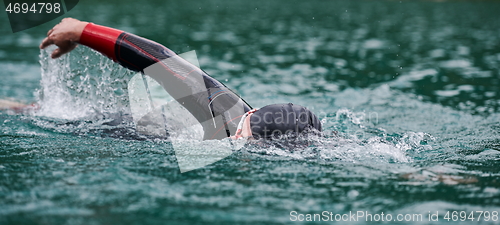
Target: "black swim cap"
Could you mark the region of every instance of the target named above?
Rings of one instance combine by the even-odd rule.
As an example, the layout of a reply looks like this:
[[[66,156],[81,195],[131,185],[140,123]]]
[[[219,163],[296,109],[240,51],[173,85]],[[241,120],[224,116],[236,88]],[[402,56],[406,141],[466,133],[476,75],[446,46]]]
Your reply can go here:
[[[253,113],[250,119],[250,124],[253,136],[255,139],[266,138],[264,139],[274,138],[278,138],[283,135],[291,135],[295,136],[305,131],[313,131],[320,132],[322,129],[320,121],[313,112],[302,106],[292,104],[291,102],[287,104],[276,104],[268,105],[260,109]]]

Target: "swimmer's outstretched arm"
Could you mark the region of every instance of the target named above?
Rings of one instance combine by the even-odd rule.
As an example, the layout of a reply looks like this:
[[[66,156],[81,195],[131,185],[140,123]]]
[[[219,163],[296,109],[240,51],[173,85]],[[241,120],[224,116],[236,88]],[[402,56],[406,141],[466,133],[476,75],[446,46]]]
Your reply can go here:
[[[9,99],[0,99],[0,110],[8,110],[21,111],[31,106],[19,102],[13,101]]]
[[[240,117],[252,108],[223,84],[183,59],[177,58],[173,68],[169,68],[170,65],[162,64],[161,77],[152,77],[164,87],[166,91],[187,109],[204,127],[205,135],[204,139],[220,139],[234,135]],[[151,65],[177,55],[173,51],[153,41],[123,31],[70,18],[66,18],[48,32],[47,36],[41,43],[40,48],[43,49],[50,45],[54,44],[60,47],[51,54],[53,59],[71,51],[79,44],[85,45],[99,52],[129,69],[142,72]]]
[[[52,58],[57,58],[73,50],[79,44],[85,45],[99,52],[125,67],[135,71],[142,71],[147,67],[159,61],[176,55],[173,51],[153,41],[119,30],[112,28],[81,21],[71,18],[65,18],[48,32],[47,36],[40,45],[40,48],[43,49],[53,44],[59,47],[51,55]]]

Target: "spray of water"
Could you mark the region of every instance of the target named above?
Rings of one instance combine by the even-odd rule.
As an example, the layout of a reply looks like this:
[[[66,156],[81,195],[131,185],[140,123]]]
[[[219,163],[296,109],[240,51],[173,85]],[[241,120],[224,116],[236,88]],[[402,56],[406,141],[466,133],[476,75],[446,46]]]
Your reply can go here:
[[[41,109],[34,113],[37,116],[69,120],[85,120],[92,119],[99,115],[121,113],[128,110],[127,83],[132,73],[96,52],[84,47],[79,47],[72,52],[58,59],[50,59],[50,52],[54,51],[54,46],[41,51],[40,55],[41,73],[41,87],[36,94]]]

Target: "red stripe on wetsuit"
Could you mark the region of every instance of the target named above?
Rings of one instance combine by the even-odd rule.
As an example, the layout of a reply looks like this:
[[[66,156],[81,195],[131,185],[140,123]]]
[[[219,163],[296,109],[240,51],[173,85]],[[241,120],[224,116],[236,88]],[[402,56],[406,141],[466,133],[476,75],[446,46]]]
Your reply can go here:
[[[116,29],[89,23],[84,29],[80,38],[80,43],[89,47],[101,53],[109,58],[125,67],[134,71],[141,71],[145,68],[157,62],[170,57],[176,55],[173,51],[153,41]],[[184,79],[184,77],[179,77],[180,79]]]
[[[115,54],[115,43],[118,38],[124,31],[108,27],[97,25],[92,23],[88,23],[82,33],[80,39],[80,43],[89,47],[101,53],[110,58],[114,61],[118,61]]]

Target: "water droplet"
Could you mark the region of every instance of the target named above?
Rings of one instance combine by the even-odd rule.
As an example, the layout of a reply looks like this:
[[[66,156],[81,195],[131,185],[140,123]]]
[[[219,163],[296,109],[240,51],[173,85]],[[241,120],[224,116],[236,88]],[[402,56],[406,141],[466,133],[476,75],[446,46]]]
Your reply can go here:
[[[357,197],[359,194],[359,192],[355,190],[350,190],[347,194],[348,197],[352,199]]]

